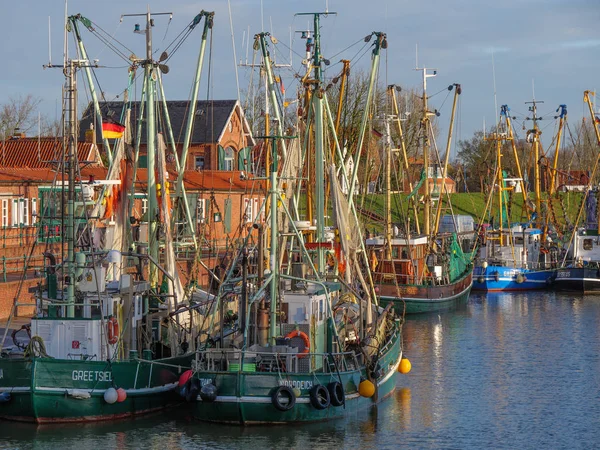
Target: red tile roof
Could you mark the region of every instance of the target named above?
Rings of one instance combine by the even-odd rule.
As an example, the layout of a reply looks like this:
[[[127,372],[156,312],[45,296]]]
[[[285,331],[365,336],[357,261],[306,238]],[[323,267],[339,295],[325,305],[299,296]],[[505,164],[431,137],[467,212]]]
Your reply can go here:
[[[188,171],[184,176],[184,185],[189,192],[202,191],[261,192],[265,183],[261,180],[240,180],[240,171]],[[56,171],[49,169],[7,168],[0,167],[0,183],[18,185],[25,183],[47,184],[53,182],[56,178]],[[108,170],[103,167],[93,167],[89,166],[81,169],[81,178],[86,182],[92,175],[95,180],[104,180]],[[137,191],[143,191],[147,189],[147,169],[137,169]],[[173,186],[177,178],[177,172],[169,170],[169,178]]]
[[[240,180],[241,171],[210,171],[206,170],[202,171],[191,170],[184,173],[184,182],[185,186],[188,191],[210,190],[221,191],[257,191],[263,189],[264,184],[262,180]],[[146,190],[147,174],[147,169],[138,169],[137,174],[137,182],[143,186]],[[169,179],[173,185],[177,179],[178,173],[174,170],[169,170]]]
[[[57,166],[57,162],[61,160],[61,156],[63,149],[63,144],[60,138],[48,137],[43,138],[19,138],[0,141],[0,168],[53,168]],[[99,153],[96,146],[90,143],[82,142],[78,142],[78,160],[82,162],[85,161],[94,161],[94,165],[102,165]]]

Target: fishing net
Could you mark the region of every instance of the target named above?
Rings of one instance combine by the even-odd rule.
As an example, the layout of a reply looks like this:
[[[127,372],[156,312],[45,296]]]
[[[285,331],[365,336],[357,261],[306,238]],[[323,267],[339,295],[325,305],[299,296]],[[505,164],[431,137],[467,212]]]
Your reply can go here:
[[[455,280],[461,277],[466,271],[470,264],[472,258],[470,253],[464,253],[458,241],[456,233],[453,233],[450,244],[449,261],[449,270],[450,280]]]

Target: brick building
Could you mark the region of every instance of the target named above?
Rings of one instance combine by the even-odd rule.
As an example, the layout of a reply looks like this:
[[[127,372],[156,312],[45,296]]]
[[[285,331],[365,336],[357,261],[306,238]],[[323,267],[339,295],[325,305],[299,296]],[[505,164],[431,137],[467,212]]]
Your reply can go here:
[[[54,138],[26,138],[22,134],[0,143],[0,282],[2,286],[0,290],[0,319],[8,316],[14,298],[20,285],[22,276],[26,278],[21,289],[21,296],[27,295],[31,290],[36,288],[41,280],[39,276],[43,267],[43,247],[34,245],[39,237],[36,225],[39,206],[39,187],[51,184],[56,177],[56,170],[61,164],[63,149],[62,140]],[[103,167],[98,149],[93,143],[78,143],[77,157],[80,162],[85,162],[89,171]],[[27,314],[32,311],[32,307],[22,307],[18,314]],[[55,244],[51,244],[50,251],[61,252]],[[26,265],[30,269],[24,273]]]
[[[60,261],[62,249],[60,245],[61,225],[58,220],[55,225],[40,227],[45,195],[49,192],[58,174],[53,169],[0,168],[0,199],[2,223],[0,240],[0,319],[8,316],[22,276],[26,261],[30,258],[20,298],[31,297],[31,293],[43,280],[40,276],[43,272],[45,250],[54,253]],[[205,287],[208,283],[207,271],[193,262],[198,255],[207,267],[213,268],[219,264],[219,259],[227,245],[245,237],[253,231],[251,224],[257,216],[259,221],[264,219],[264,213],[260,212],[265,196],[262,182],[249,180],[238,171],[187,171],[183,177],[200,251],[197,256],[190,242],[180,238],[176,244],[176,254],[184,283],[190,279],[192,267],[196,270],[194,274],[199,284]],[[141,241],[147,236],[147,217],[144,216],[147,204],[147,170],[138,169],[132,214],[141,221]],[[96,198],[100,194],[101,182],[108,172],[104,167],[97,165],[82,168],[77,184],[89,184],[92,179]],[[31,313],[32,307],[25,307],[18,311],[19,316]],[[176,221],[176,228],[184,229],[183,220]],[[169,171],[169,179],[174,180],[177,175],[175,171]]]
[[[185,170],[214,170],[254,172],[252,150],[255,144],[250,128],[240,104],[238,100],[211,100],[197,102],[195,114]],[[174,139],[179,158],[181,155],[190,106],[190,101],[166,101]],[[84,112],[80,124],[80,139],[98,143],[101,149],[101,134],[89,131],[99,129],[91,103]],[[103,117],[119,121],[123,115],[123,102],[101,102],[100,107]],[[140,167],[146,167],[146,129],[143,121],[140,145]],[[131,107],[131,125],[135,129],[139,120],[140,102],[132,102]],[[158,113],[159,132],[168,137],[168,131],[164,126],[165,113],[159,106]],[[167,161],[174,167],[174,155],[167,155]]]

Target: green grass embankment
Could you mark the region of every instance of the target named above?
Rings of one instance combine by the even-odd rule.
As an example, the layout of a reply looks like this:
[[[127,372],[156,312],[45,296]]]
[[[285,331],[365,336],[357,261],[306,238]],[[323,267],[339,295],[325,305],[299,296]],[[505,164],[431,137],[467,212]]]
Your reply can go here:
[[[547,194],[543,194],[541,209],[543,216],[548,216],[548,221],[554,223],[557,227],[562,229],[565,225],[575,223],[583,197],[583,193],[573,192],[565,192],[554,196],[549,200]],[[450,200],[454,214],[472,216],[476,222],[491,223],[492,217],[495,224],[498,220],[498,199],[497,194],[492,200],[491,211],[486,211],[487,196],[482,193],[459,193],[450,195]],[[384,194],[371,194],[364,197],[362,208],[381,217],[372,217],[362,216],[366,227],[377,231],[381,229],[381,219],[384,214]],[[414,223],[414,217],[407,198],[407,194],[392,194],[392,222],[397,223],[406,223],[407,212]],[[524,222],[526,218],[523,206],[523,198],[521,194],[516,193],[509,197],[508,208],[503,214],[510,212],[511,223]],[[444,198],[441,215],[450,214],[449,203]],[[423,204],[419,203],[419,220],[422,224],[423,216]],[[432,213],[433,218],[436,213],[437,203],[436,201]],[[358,196],[356,203],[360,206],[362,198]],[[530,193],[531,204],[533,205],[533,195]]]

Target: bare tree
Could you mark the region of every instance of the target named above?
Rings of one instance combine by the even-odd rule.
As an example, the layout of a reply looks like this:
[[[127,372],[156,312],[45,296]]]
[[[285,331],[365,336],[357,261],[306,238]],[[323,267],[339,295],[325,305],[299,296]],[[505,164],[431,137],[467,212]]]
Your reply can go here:
[[[35,112],[42,100],[30,94],[25,96],[10,97],[6,103],[0,105],[0,132],[3,138],[6,138],[17,132],[27,133],[37,127],[37,117]]]

